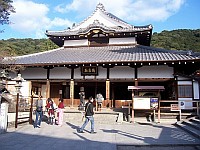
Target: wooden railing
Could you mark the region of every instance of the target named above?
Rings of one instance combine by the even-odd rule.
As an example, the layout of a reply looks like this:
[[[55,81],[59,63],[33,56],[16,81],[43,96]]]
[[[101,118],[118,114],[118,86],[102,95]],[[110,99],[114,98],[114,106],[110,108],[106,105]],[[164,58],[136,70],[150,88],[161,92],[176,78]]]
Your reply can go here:
[[[161,112],[164,108],[165,110],[167,109],[171,111],[175,111],[170,109],[173,109],[171,108],[171,104],[177,104],[179,108],[177,110],[179,113],[179,118],[181,121],[181,111],[182,113],[181,109],[182,111],[180,104],[182,102],[188,102],[192,103],[192,105],[190,109],[192,110],[196,110],[196,115],[198,115],[199,117],[200,101],[196,100],[159,100],[158,115],[158,122],[160,122],[161,116]],[[164,102],[165,106],[160,105],[163,104]],[[168,102],[168,106],[166,106],[167,104]],[[195,104],[196,102],[196,106]]]
[[[200,116],[200,101],[196,100],[159,100],[158,105],[159,106],[158,109],[153,111],[154,119],[155,121],[155,114],[157,110],[158,118],[158,122],[160,122],[161,117],[161,113],[166,111],[166,109],[168,113],[172,111],[177,111],[179,114],[179,118],[181,121],[181,112],[182,112],[180,107],[180,103],[183,102],[191,102],[192,104],[191,108],[189,109],[194,110],[196,110],[196,115]],[[126,105],[122,105],[122,108],[128,108],[128,117],[129,119],[127,120],[130,120],[131,111],[132,109],[132,120],[134,123],[134,113],[133,113],[134,111],[132,107],[132,100],[126,100]],[[176,110],[171,110],[171,104],[177,104],[179,108]]]

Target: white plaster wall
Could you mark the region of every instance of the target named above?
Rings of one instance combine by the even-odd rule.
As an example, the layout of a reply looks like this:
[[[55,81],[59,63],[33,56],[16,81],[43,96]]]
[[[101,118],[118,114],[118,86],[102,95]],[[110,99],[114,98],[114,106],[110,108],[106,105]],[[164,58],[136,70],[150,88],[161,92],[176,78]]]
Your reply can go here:
[[[32,79],[46,79],[47,77],[47,69],[41,68],[26,68],[26,69],[21,71],[22,76],[25,80]]]
[[[64,67],[56,67],[50,70],[50,77],[48,78],[53,79],[70,79],[71,77],[71,69]]]
[[[178,80],[192,80],[190,78],[182,77],[183,76],[178,76]]]
[[[113,78],[117,79],[121,78],[125,79],[126,78],[128,79],[135,78],[135,72],[134,74],[135,70],[135,69],[130,67],[124,66],[115,66],[115,67],[110,69],[110,79],[115,79]]]
[[[84,40],[66,40],[64,41],[64,45],[65,47],[70,46],[87,46],[88,44],[88,40],[86,39],[82,39]]]
[[[27,98],[31,95],[31,88],[32,86],[31,81],[24,81],[26,82],[22,82],[22,86],[20,90],[22,95]]]
[[[46,85],[42,85],[41,90],[41,94],[43,98],[46,98]]]
[[[193,81],[193,85],[194,95],[194,99],[199,99],[199,85],[197,81],[195,81],[194,83]]]
[[[85,76],[85,79],[95,79],[95,76],[91,75],[93,76]]]
[[[109,38],[109,44],[136,44],[136,42],[135,37],[132,37],[128,38]]]
[[[178,81],[178,85],[192,85],[192,81]]]
[[[81,76],[81,69],[80,68],[76,68],[75,70],[74,68],[74,79],[83,79],[83,76]]]
[[[138,78],[174,78],[173,73],[174,73],[173,71],[173,67],[168,67],[167,65],[164,65],[160,66],[144,66],[140,68],[138,68]]]
[[[106,79],[107,77],[107,69],[100,66],[98,68],[98,76],[95,78],[100,79]]]

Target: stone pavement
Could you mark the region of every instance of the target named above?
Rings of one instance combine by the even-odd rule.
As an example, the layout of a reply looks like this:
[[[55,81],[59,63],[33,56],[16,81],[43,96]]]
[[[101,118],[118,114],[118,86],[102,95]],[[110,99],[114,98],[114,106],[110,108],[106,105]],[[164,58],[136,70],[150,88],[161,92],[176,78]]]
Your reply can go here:
[[[130,124],[132,123],[112,124],[95,124],[96,134],[89,134],[90,127],[90,123],[86,127],[85,133],[77,133],[77,128],[82,125],[82,122],[73,121],[71,122],[65,122],[63,126],[61,127],[54,125],[49,125],[44,122],[42,122],[41,128],[35,128],[31,125],[19,125],[17,129],[9,128],[7,133],[0,135],[0,150],[17,150],[21,149],[28,150],[47,150],[45,149],[52,150],[68,149],[71,150],[84,150],[88,149],[101,150],[152,150],[156,149],[169,150],[181,150],[185,148],[188,150],[200,150],[200,140],[192,136],[178,128],[170,124],[164,123],[165,124],[138,123]]]

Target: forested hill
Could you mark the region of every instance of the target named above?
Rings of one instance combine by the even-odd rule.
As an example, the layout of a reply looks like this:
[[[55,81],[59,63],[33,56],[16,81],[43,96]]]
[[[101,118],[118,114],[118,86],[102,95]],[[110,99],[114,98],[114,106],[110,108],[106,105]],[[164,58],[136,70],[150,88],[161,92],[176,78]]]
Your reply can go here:
[[[160,33],[153,33],[151,42],[151,46],[171,50],[190,50],[198,52],[200,52],[200,29],[195,30],[183,29],[178,29],[180,30],[167,31],[163,31]],[[35,53],[49,50],[57,48],[57,46],[52,42],[48,39],[33,39],[27,38],[29,39],[16,39],[0,40],[0,55],[5,55],[5,54],[10,56],[17,55],[22,55]]]
[[[200,52],[200,29],[194,30],[184,29],[181,29],[177,30],[167,31],[165,30],[160,33],[153,33],[152,39],[151,42],[151,46],[155,47],[162,48],[170,50],[191,50],[196,52]]]
[[[53,43],[53,42],[48,39],[33,39],[29,38],[25,39],[18,39],[10,38],[12,39],[4,40],[0,40],[0,53],[2,53],[4,55],[14,56],[19,55],[23,55],[30,54],[34,53],[41,52],[57,48],[58,46]]]

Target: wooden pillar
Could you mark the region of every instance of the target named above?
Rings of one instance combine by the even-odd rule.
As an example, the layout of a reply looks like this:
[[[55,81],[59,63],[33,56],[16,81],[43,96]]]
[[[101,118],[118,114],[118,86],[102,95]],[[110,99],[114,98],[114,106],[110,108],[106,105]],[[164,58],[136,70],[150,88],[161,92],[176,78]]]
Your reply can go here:
[[[29,124],[32,124],[33,122],[32,118],[33,108],[33,95],[31,95],[31,102],[30,111],[29,120]]]
[[[139,68],[135,67],[135,86],[138,86],[138,69]]]
[[[134,123],[134,91],[132,89],[132,123]]]
[[[114,87],[112,83],[111,90],[112,94],[110,95],[112,95],[111,100],[112,98],[112,102],[111,106],[112,108],[115,107],[115,101],[114,103],[115,96]]]
[[[19,92],[17,92],[16,106],[16,110],[15,121],[15,128],[17,128],[18,124],[18,110],[19,96]]]
[[[107,67],[107,74],[106,87],[106,107],[112,107],[109,105],[110,97],[110,82],[109,78],[110,74],[110,69],[111,68]]]
[[[70,84],[70,95],[71,105],[73,108],[74,102],[74,81],[75,80],[71,79]]]
[[[46,85],[46,98],[50,98],[50,82],[47,78]]]
[[[135,86],[138,86],[138,79],[135,79]]]
[[[75,106],[74,105],[74,66],[70,67],[71,69],[71,74],[70,87],[70,95],[71,107]]]
[[[44,68],[47,69],[47,75],[46,88],[46,98],[50,98],[50,83],[49,79],[50,73],[50,69],[52,69],[52,67],[48,67],[50,66]]]
[[[106,105],[109,105],[109,100],[110,100],[110,80],[108,79],[106,80],[106,102],[107,104]],[[108,107],[108,106],[107,106]],[[110,106],[109,106],[110,107]]]
[[[158,111],[158,123],[160,123],[160,102],[159,100]]]
[[[160,99],[161,101],[160,89],[158,92],[158,123],[160,123]]]

